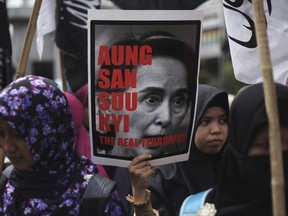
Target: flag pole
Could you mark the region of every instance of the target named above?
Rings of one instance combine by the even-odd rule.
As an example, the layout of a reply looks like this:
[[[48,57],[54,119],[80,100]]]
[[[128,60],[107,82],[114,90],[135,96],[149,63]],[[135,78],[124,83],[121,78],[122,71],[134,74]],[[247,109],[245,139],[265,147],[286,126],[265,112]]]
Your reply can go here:
[[[64,55],[63,51],[59,48],[59,57],[61,77],[62,83],[62,87],[64,92],[68,91],[67,90],[67,82],[65,73],[64,62]],[[60,0],[56,0],[56,11],[58,12],[59,10]],[[60,14],[55,15],[58,17],[59,15]]]
[[[21,55],[19,65],[16,72],[16,79],[24,76],[30,51],[33,39],[35,32],[37,20],[39,12],[41,6],[42,0],[35,0],[35,2],[33,8],[32,14],[29,20],[28,26],[25,37],[24,44]]]
[[[62,87],[64,92],[68,91],[67,90],[66,78],[64,64],[64,56],[63,52],[59,49],[60,63],[61,78],[62,82]]]
[[[272,68],[268,43],[266,28],[266,21],[265,17],[263,4],[263,0],[252,0],[253,5],[253,9],[255,17],[256,23],[256,34],[259,51],[260,63],[262,71],[263,77],[263,84],[265,100],[265,105],[266,107],[269,125],[270,158],[271,178],[272,195],[273,209],[273,216],[286,216],[285,195],[285,190],[283,166],[283,160],[280,132],[278,109],[276,98],[276,92],[275,85],[273,77]]]

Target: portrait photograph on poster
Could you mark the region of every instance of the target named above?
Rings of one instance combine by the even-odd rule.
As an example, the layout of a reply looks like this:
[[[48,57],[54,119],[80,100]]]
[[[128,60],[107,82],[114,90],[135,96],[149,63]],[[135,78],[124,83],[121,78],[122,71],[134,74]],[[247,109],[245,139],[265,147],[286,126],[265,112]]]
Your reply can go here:
[[[198,86],[198,82],[201,34],[202,30],[202,11],[160,11],[88,10],[88,51],[89,85],[89,101],[90,131],[92,155],[92,160],[99,164],[127,167],[134,157],[141,154],[152,154],[151,165],[159,165],[188,160],[192,133],[194,125],[194,119]]]

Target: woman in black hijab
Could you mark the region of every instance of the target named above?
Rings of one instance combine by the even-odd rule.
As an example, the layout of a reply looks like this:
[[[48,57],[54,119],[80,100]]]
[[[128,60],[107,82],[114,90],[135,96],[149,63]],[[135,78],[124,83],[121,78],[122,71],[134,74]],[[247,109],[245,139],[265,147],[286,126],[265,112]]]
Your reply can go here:
[[[223,145],[226,145],[227,131],[227,120],[229,113],[229,109],[228,96],[226,92],[215,87],[203,84],[199,84],[198,97],[193,138],[194,141],[191,145],[189,160],[184,162],[170,164],[154,167],[154,174],[150,179],[148,189],[151,190],[151,201],[154,209],[158,210],[161,216],[174,216],[179,215],[179,210],[184,199],[191,194],[194,194],[207,189],[213,187],[221,157]],[[217,122],[216,125],[222,129],[212,129],[207,136],[204,149],[200,146],[201,150],[199,150],[199,146],[196,148],[195,138],[197,138],[197,130],[201,127],[207,127],[213,120]],[[221,108],[221,115],[217,116],[205,114],[208,108]],[[210,143],[213,147],[206,148],[210,145]]]
[[[219,172],[219,178],[215,187],[208,195],[205,202],[214,204],[217,211],[216,216],[272,216],[272,211],[271,176],[270,172],[268,124],[263,91],[263,85],[260,83],[244,88],[234,100],[231,108],[229,120],[229,144],[227,145],[222,158],[221,166]],[[284,172],[285,178],[284,182],[288,181],[288,124],[288,88],[280,84],[276,84],[276,89],[282,140]],[[286,184],[285,195],[287,201],[288,195],[288,188]],[[286,212],[288,212],[288,205],[286,205]]]
[[[224,144],[226,144],[228,125],[229,106],[227,93],[215,87],[208,85],[200,84],[199,87],[196,116],[195,123],[195,128],[193,136],[194,141],[191,146],[189,160],[181,163],[178,165],[187,184],[189,193],[192,194],[200,192],[213,186],[215,181],[223,150]],[[213,123],[213,119],[214,117],[217,123],[216,127],[222,127],[222,129],[210,127],[208,134],[199,134],[202,127],[206,128]],[[215,107],[222,108],[221,116],[214,116],[207,113],[208,108],[213,108]],[[206,146],[199,144],[199,136],[207,136]],[[208,144],[216,140],[222,143],[214,145],[212,143],[210,147]]]

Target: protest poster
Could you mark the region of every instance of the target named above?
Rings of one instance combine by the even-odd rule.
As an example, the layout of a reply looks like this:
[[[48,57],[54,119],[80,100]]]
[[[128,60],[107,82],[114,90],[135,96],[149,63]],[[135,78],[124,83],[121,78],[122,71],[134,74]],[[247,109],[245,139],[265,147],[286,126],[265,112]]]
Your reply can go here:
[[[147,153],[152,155],[151,165],[159,165],[181,161],[188,160],[193,128],[198,87],[199,57],[202,27],[202,12],[189,10],[182,11],[162,10],[149,10],[145,11],[129,10],[88,10],[88,54],[90,131],[92,155],[91,157],[94,162],[100,164],[127,167],[132,159],[139,154]]]

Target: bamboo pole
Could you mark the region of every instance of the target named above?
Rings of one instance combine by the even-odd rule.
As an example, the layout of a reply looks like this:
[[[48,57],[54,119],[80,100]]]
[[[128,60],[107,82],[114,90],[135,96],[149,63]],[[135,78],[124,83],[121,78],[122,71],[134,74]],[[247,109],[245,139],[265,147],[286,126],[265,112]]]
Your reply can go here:
[[[41,6],[42,0],[35,0],[35,2],[33,8],[32,14],[29,20],[28,26],[25,37],[24,44],[22,51],[18,68],[16,72],[16,79],[24,76],[30,51],[33,39],[35,32],[37,20],[39,12]]]
[[[272,195],[273,209],[273,216],[286,216],[284,175],[283,168],[282,148],[281,144],[279,120],[278,109],[276,98],[276,92],[275,85],[273,77],[272,68],[268,43],[266,28],[266,23],[263,4],[263,0],[252,0],[253,6],[256,23],[256,33],[257,41],[259,49],[260,61],[263,77],[263,82],[265,101],[269,125],[270,158],[271,176]]]
[[[60,68],[62,84],[63,91],[66,92],[67,90],[67,81],[65,73],[64,62],[64,55],[63,51],[59,48],[59,56]],[[60,0],[56,0],[56,17],[54,17],[58,20],[59,13],[58,15],[58,13],[60,5]]]
[[[64,56],[63,52],[59,49],[60,63],[61,78],[62,82],[62,87],[64,92],[68,91],[67,90],[66,78],[64,64]]]

